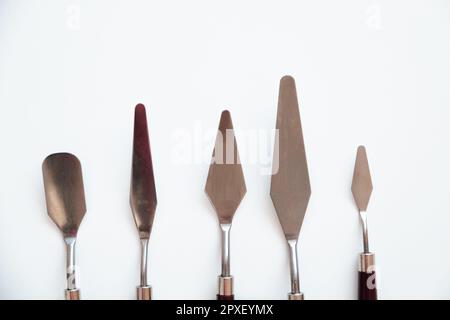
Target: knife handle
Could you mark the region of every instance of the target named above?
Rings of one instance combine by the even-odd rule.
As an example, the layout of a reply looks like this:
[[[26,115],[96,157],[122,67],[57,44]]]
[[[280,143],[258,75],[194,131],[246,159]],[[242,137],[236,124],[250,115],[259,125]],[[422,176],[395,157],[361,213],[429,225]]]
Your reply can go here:
[[[375,255],[372,253],[363,253],[360,255],[359,272],[359,300],[377,300],[376,276],[375,269]]]
[[[137,300],[152,300],[152,287],[150,286],[138,286],[137,289]]]
[[[222,301],[227,301],[225,300],[233,301],[234,299],[234,295],[224,296],[226,295],[221,295],[217,294],[217,300]]]
[[[66,289],[65,292],[65,299],[68,300],[80,300],[80,290],[78,289]]]
[[[231,276],[220,276],[218,277],[219,283],[219,292],[217,295],[217,300],[234,300],[233,287],[233,277]]]

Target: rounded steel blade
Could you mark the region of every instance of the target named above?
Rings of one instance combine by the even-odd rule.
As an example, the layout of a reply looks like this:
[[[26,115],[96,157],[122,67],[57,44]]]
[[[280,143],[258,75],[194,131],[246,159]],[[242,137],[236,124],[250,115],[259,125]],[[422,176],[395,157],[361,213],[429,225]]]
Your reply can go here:
[[[57,153],[48,156],[42,164],[46,202],[48,214],[62,232],[65,237],[75,237],[86,211],[84,188],[80,161],[74,155],[67,153]]]

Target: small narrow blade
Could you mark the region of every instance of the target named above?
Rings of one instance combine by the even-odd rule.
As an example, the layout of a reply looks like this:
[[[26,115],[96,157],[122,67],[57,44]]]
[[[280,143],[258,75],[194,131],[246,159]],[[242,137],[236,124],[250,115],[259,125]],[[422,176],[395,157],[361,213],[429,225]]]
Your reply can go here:
[[[135,109],[134,135],[133,144],[132,172],[131,181],[130,203],[136,225],[138,229],[140,238],[149,238],[154,218],[157,202],[156,192],[148,132],[146,113],[144,105],[138,104]]]
[[[365,146],[359,146],[357,152],[357,156],[356,158],[352,185],[351,189],[357,206],[360,211],[366,211],[370,198],[373,188],[370,172]]]
[[[246,192],[246,187],[242,167],[240,163],[238,151],[231,117],[229,111],[225,110],[222,113],[211,164],[209,170],[206,184],[205,191],[216,211],[220,223],[231,223],[234,215],[238,207]]]
[[[48,156],[44,161],[42,166],[47,209],[50,217],[62,232],[65,237],[75,237],[86,211],[86,207],[81,165],[79,160],[73,155],[68,153],[57,153]]]
[[[275,145],[270,194],[276,211],[287,240],[297,239],[300,231],[310,197],[311,191],[307,162],[300,118],[295,82],[293,78],[289,76],[285,76],[280,80],[279,96],[276,127],[278,139],[275,139]]]

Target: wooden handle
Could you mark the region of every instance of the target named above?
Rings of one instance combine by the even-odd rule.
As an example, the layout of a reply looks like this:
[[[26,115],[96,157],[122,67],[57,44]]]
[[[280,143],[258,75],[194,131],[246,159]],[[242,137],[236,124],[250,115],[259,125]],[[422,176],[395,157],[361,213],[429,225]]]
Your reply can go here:
[[[219,292],[217,295],[217,300],[234,300],[233,287],[233,278],[232,276],[228,276],[224,277],[223,276],[219,276],[218,281],[219,279]]]
[[[152,290],[151,286],[141,286],[137,287],[137,300],[152,300]]]
[[[65,292],[65,299],[68,300],[80,300],[80,290],[78,289],[66,289]]]
[[[359,278],[359,300],[377,300],[376,276],[375,269],[375,255],[372,253],[364,253],[360,255]]]

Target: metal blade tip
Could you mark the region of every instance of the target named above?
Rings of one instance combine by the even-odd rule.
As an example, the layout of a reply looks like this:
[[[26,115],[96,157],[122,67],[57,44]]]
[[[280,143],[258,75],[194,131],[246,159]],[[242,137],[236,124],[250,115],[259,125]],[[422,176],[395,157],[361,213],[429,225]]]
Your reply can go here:
[[[295,79],[290,75],[286,75],[282,77],[280,81],[280,85],[282,84],[286,85],[287,84],[293,84],[295,87]]]
[[[146,113],[146,109],[144,105],[140,103],[136,105],[135,110],[135,116],[138,115],[139,115],[143,113],[145,114]]]
[[[229,129],[233,129],[233,124],[231,119],[231,115],[229,111],[227,110],[223,110],[221,114],[221,116],[219,126],[219,130],[222,131]]]

